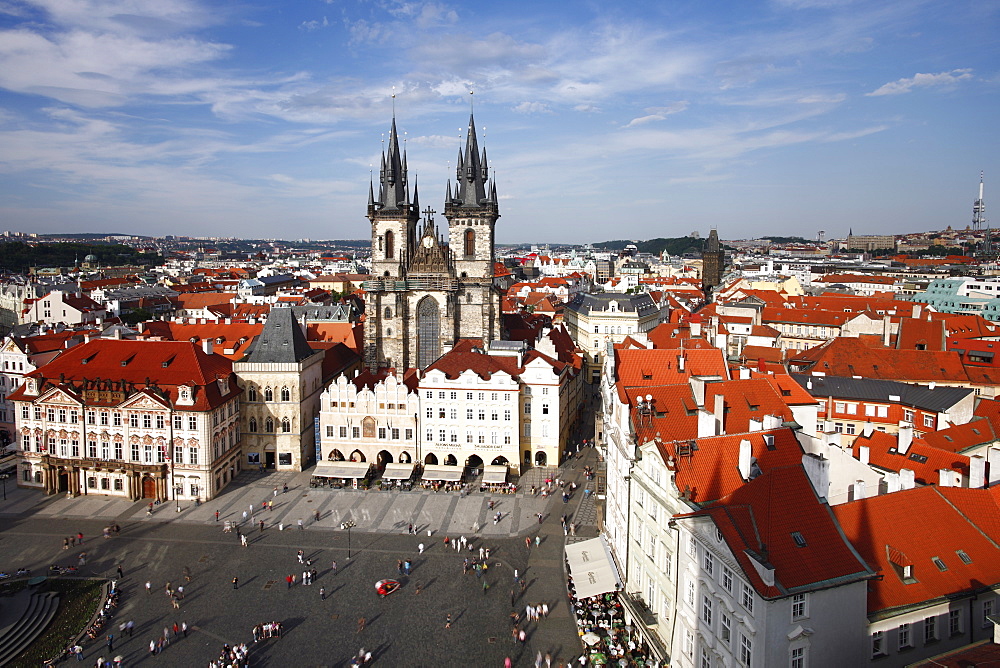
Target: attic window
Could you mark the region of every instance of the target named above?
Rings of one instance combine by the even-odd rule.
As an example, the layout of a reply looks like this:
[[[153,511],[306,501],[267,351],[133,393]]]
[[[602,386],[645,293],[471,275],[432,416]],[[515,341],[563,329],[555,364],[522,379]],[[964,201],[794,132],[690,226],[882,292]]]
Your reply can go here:
[[[947,571],[948,569],[945,563],[938,557],[932,557],[932,561],[939,570],[940,571]]]
[[[796,546],[801,548],[807,546],[807,542],[803,535],[799,532],[792,532],[791,535],[795,542]]]
[[[953,441],[952,437],[949,435],[946,434],[942,436],[946,439],[946,440],[950,442]]]
[[[978,436],[979,435],[981,435],[980,431],[976,428],[972,428],[972,432]]]
[[[760,407],[759,405],[752,405],[752,403],[749,407],[749,410],[752,411],[759,411]]]
[[[927,462],[927,457],[923,455],[916,453],[911,453],[908,458],[913,461],[915,461],[922,464]]]
[[[972,560],[970,556],[963,550],[957,550],[956,553],[960,558],[964,564],[971,564]]]
[[[790,396],[791,394],[791,390],[787,389],[783,389],[782,391],[781,389],[781,395],[784,396]]]

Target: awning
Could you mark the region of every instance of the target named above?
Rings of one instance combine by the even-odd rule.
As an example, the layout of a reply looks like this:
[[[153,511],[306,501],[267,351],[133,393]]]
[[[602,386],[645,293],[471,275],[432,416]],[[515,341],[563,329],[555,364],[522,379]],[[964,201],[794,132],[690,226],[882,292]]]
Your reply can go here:
[[[484,468],[483,483],[493,483],[491,484],[505,483],[506,481],[508,471],[508,467],[504,465],[489,465]]]
[[[359,479],[365,477],[371,465],[367,462],[336,461],[332,462],[319,462],[311,474],[315,477],[337,478],[348,479]]]
[[[460,481],[463,473],[463,468],[458,466],[440,465],[425,465],[422,477],[423,480],[440,481]]]
[[[404,480],[408,479],[412,476],[414,468],[414,464],[388,463],[385,467],[384,471],[382,475],[382,479],[389,480]]]
[[[621,587],[621,581],[609,550],[603,538],[599,537],[567,545],[565,551],[576,590],[576,598],[582,599],[614,591]]]

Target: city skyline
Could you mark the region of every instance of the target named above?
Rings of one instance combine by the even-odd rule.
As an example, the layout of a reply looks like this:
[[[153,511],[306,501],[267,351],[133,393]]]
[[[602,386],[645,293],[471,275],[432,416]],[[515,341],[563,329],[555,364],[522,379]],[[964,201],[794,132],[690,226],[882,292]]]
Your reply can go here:
[[[420,184],[421,205],[440,212],[474,99],[479,143],[486,148],[501,203],[497,243],[558,241],[571,229],[580,243],[625,238],[675,237],[716,227],[723,238],[788,235],[899,233],[969,225],[981,169],[986,173],[986,219],[990,219],[990,182],[997,169],[997,131],[991,113],[998,99],[995,38],[998,9],[964,3],[906,2],[884,7],[846,0],[777,0],[754,3],[639,3],[627,7],[541,3],[486,7],[466,3],[338,2],[327,0],[232,7],[192,0],[109,2],[41,0],[0,4],[0,212],[6,229],[49,234],[101,230],[157,236],[167,235],[358,239],[368,237],[367,189],[393,115],[406,140],[411,180]]]

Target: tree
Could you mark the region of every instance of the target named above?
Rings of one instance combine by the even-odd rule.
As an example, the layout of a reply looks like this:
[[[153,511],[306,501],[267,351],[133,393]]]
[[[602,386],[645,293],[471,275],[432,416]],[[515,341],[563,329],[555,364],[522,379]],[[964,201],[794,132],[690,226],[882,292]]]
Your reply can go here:
[[[153,314],[145,308],[139,307],[128,312],[120,314],[120,318],[123,323],[130,326],[153,319]]]

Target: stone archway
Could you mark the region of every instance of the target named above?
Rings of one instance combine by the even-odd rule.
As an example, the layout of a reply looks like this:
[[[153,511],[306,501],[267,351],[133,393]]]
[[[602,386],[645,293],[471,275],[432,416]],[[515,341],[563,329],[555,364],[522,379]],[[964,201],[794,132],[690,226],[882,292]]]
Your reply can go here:
[[[453,454],[449,454],[444,460],[443,464],[450,466],[457,466],[458,462],[457,457]]]
[[[496,465],[509,466],[509,462],[507,458],[502,456],[497,456],[491,463],[491,465]]]
[[[535,465],[540,466],[547,466],[547,454],[543,451],[538,451],[535,455]]]
[[[468,457],[465,462],[465,468],[476,471],[481,471],[483,467],[484,463],[481,457],[477,455],[473,454]]]
[[[405,451],[400,454],[398,459],[399,463],[406,464],[412,464],[412,457],[408,451]]]
[[[385,450],[381,450],[377,455],[376,460],[376,464],[377,468],[382,469],[389,463],[393,463],[393,458],[391,454]]]
[[[356,449],[351,453],[349,460],[355,462],[365,462],[366,460],[365,456],[360,450]]]
[[[438,459],[436,455],[432,453],[428,453],[424,459],[424,464],[429,465],[438,465]]]
[[[327,460],[330,461],[344,461],[345,457],[339,449],[335,449],[328,453]]]

